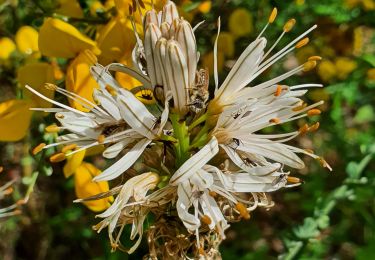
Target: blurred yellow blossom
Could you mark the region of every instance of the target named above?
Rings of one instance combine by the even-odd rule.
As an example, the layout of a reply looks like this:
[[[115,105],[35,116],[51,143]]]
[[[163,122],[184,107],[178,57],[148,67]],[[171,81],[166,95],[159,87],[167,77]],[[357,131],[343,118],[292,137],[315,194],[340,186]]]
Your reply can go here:
[[[369,11],[375,10],[375,1],[373,0],[362,0],[362,3],[364,10]]]
[[[13,52],[16,50],[16,46],[14,42],[9,38],[8,37],[4,37],[0,39],[0,59],[4,60],[8,59],[12,52]]]
[[[66,90],[73,92],[90,101],[93,101],[93,93],[94,89],[99,87],[97,83],[90,73],[90,67],[95,64],[97,60],[94,54],[90,50],[85,50],[80,53],[69,65],[67,69],[66,76]],[[80,103],[70,99],[69,101],[72,107],[83,111],[87,111]]]
[[[213,75],[214,71],[214,54],[213,52],[209,52],[203,56],[202,63],[203,61],[203,67],[208,69],[210,75]],[[223,69],[224,67],[224,60],[225,62],[224,54],[220,52],[219,51],[217,55],[218,61],[218,66],[217,66],[219,74]]]
[[[236,37],[242,37],[250,34],[253,30],[253,22],[251,13],[246,9],[244,8],[240,8],[233,11],[230,16],[228,26],[231,33]]]
[[[99,182],[94,182],[91,180],[102,172],[93,165],[89,163],[83,162],[77,169],[74,177],[75,179],[75,188],[76,194],[78,198],[85,198],[96,195],[100,193],[109,191],[109,186],[107,181]],[[110,206],[110,202],[113,201],[113,196],[106,198],[98,200],[84,202],[85,205],[91,210],[96,212],[105,210]]]
[[[329,60],[324,60],[322,61],[321,61],[318,67],[317,72],[320,77],[323,80],[321,81],[327,82],[331,81],[337,74],[337,72],[335,64]]]
[[[14,141],[18,141],[23,138],[26,134],[28,130],[30,124],[32,113],[30,110],[32,103],[29,101],[21,100],[17,100],[13,99],[0,103],[0,141],[4,141],[9,142]]]
[[[104,11],[105,9],[105,8],[101,2],[96,0],[97,1],[92,1],[89,7],[90,13],[92,16],[96,16],[98,11]]]
[[[337,74],[338,79],[343,80],[347,78],[349,74],[357,68],[357,63],[353,60],[349,58],[345,57],[340,57],[335,60],[335,63]]]
[[[212,4],[211,1],[203,1],[203,2],[199,4],[198,9],[201,13],[205,14],[209,12],[210,12]]]
[[[18,29],[18,30],[15,36],[15,39],[18,50],[23,53],[29,55],[35,52],[39,52],[38,45],[38,33],[33,27],[29,26],[23,26]]]
[[[92,50],[95,55],[99,55],[101,51],[97,48],[96,43],[86,36],[84,35],[73,26],[61,20],[53,18],[47,18],[40,29],[39,40],[39,48],[42,54],[48,56],[66,58],[72,58],[82,51],[88,49]]]
[[[232,58],[234,54],[235,51],[234,38],[232,34],[228,32],[221,32],[219,36],[218,45],[218,51],[223,53],[225,57]]]
[[[82,18],[83,16],[83,12],[77,0],[58,0],[57,2],[59,8],[56,11],[56,13],[67,16],[77,18]]]
[[[367,73],[367,78],[372,81],[375,81],[375,68],[372,68],[368,70]]]
[[[132,50],[135,45],[136,40],[132,29],[131,20],[118,16],[113,18],[103,27],[98,31],[97,43],[102,52],[99,57],[100,63],[105,65],[111,62],[116,61],[122,58],[126,53],[129,54]]]
[[[116,72],[115,77],[116,79],[123,88],[130,90],[138,86],[142,86],[142,83],[140,82],[136,79],[127,74],[118,72]],[[122,64],[132,67],[132,60],[130,55],[128,58],[121,61]]]
[[[44,62],[38,62],[34,63],[30,63],[23,66],[18,69],[17,79],[23,90],[25,85],[29,85],[40,93],[52,99],[54,98],[54,91],[45,88],[45,83],[53,83],[55,79],[54,68],[51,64]],[[30,97],[35,103],[36,107],[41,107],[45,108],[52,107],[51,103],[33,94],[26,90],[24,92],[25,96]]]

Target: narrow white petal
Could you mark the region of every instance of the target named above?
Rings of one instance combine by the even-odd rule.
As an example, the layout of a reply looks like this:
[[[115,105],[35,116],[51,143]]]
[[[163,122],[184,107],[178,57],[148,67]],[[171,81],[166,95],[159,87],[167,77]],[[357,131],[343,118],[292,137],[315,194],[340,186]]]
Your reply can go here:
[[[137,160],[141,155],[146,148],[151,142],[150,140],[146,139],[142,139],[127,153],[120,159],[111,166],[104,171],[99,175],[92,180],[95,181],[106,181],[114,179],[130,168]]]

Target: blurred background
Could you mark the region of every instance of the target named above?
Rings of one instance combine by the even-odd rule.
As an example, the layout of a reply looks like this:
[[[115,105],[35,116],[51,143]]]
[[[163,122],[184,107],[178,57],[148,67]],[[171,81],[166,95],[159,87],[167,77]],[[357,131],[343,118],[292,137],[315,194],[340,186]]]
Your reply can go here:
[[[263,28],[273,7],[277,7],[280,15],[264,34],[270,45],[275,42],[287,20],[295,17],[297,24],[276,47],[276,52],[315,23],[319,27],[311,35],[309,44],[289,55],[256,80],[262,81],[280,74],[306,61],[309,56],[318,55],[324,57],[315,70],[289,79],[286,84],[319,83],[324,84],[324,88],[309,91],[307,98],[309,102],[324,100],[319,131],[298,138],[299,146],[323,155],[332,168],[332,173],[321,167],[317,161],[304,157],[307,167],[296,174],[305,181],[300,187],[278,191],[271,195],[276,205],[269,210],[257,209],[250,220],[232,224],[221,247],[223,259],[271,259],[279,257],[288,259],[375,259],[375,110],[375,0],[329,0],[321,1],[303,0],[273,1],[269,0],[249,1],[234,0],[192,1],[176,1],[182,15],[194,25],[201,21],[206,21],[195,31],[201,56],[201,66],[213,71],[213,45],[216,35],[216,20],[221,16],[222,30],[219,40],[219,69],[221,82],[240,54]],[[42,142],[50,143],[56,135],[53,131],[45,133],[44,128],[55,122],[53,116],[28,110],[32,105],[47,106],[25,92],[23,86],[27,83],[38,89],[46,82],[54,83],[82,95],[90,95],[82,87],[89,88],[93,82],[76,74],[88,70],[89,64],[82,55],[81,46],[85,44],[100,49],[99,62],[104,64],[115,61],[124,62],[132,47],[131,33],[123,32],[127,22],[116,20],[122,14],[126,16],[128,1],[58,0],[1,0],[0,5],[0,185],[8,185],[0,188],[0,208],[11,207],[0,211],[0,259],[139,259],[147,253],[147,240],[132,256],[119,252],[111,253],[106,231],[98,235],[90,228],[97,223],[92,205],[73,204],[79,179],[63,162],[50,164],[47,157],[55,151],[33,156],[33,148]],[[65,43],[46,22],[47,16],[63,20],[76,29],[62,25],[58,28],[71,36]],[[106,163],[95,151],[86,155],[86,161],[102,170]],[[62,96],[56,95],[55,100],[67,102]],[[285,125],[282,130],[290,130],[294,125]],[[304,125],[303,120],[296,124]]]

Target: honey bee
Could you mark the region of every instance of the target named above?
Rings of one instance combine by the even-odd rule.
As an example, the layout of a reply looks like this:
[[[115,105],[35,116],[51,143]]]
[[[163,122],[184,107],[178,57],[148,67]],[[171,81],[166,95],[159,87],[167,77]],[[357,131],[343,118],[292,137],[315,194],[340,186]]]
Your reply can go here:
[[[126,130],[127,126],[126,122],[124,120],[120,120],[115,124],[107,124],[105,123],[98,126],[100,127],[98,127],[101,131],[101,135],[103,135],[106,137],[117,133],[122,131]]]
[[[206,107],[206,103],[209,97],[209,93],[208,89],[209,83],[209,77],[208,70],[206,69],[201,69],[196,73],[195,86],[191,88],[190,89],[190,98],[191,102],[188,105],[191,111],[195,113],[198,113]]]

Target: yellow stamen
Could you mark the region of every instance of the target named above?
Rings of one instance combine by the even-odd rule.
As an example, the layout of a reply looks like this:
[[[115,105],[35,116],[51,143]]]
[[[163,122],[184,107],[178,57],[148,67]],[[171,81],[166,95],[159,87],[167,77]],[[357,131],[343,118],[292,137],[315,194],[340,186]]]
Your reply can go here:
[[[308,61],[318,61],[322,60],[322,57],[320,56],[312,56],[308,58]]]
[[[46,145],[45,143],[41,143],[38,145],[34,148],[33,147],[32,154],[35,155],[42,151],[43,149]]]
[[[61,152],[64,153],[69,152],[67,151],[74,150],[77,146],[77,144],[72,144],[68,145],[62,148]]]
[[[300,130],[298,130],[301,135],[302,135],[308,132],[309,131],[309,127],[308,124],[304,124],[303,126],[298,129]]]
[[[310,154],[314,154],[314,151],[311,149],[305,149],[303,150]]]
[[[102,144],[105,140],[105,136],[103,135],[99,135],[97,141],[100,143],[98,144]]]
[[[275,92],[274,96],[280,96],[280,95],[282,91],[282,87],[279,85],[277,85],[277,88]]]
[[[310,60],[303,64],[303,71],[306,72],[307,72],[315,68],[317,64],[318,63],[314,60]]]
[[[317,158],[317,159],[323,168],[324,167],[328,167],[328,163],[326,162],[324,158],[320,157]]]
[[[300,111],[306,107],[308,105],[306,103],[302,103],[302,104],[298,106],[293,108],[292,110],[295,112]]]
[[[280,123],[280,119],[278,118],[273,118],[269,120],[269,123],[273,123],[276,124]]]
[[[285,24],[283,28],[284,32],[289,32],[294,26],[296,22],[297,21],[293,18],[291,19],[289,19]]]
[[[13,193],[14,189],[11,187],[7,188],[3,193],[4,195],[8,195],[12,193]]]
[[[63,153],[58,153],[53,155],[49,158],[50,160],[50,162],[55,163],[57,163],[65,160],[66,158],[65,154]]]
[[[204,249],[201,247],[200,246],[198,250],[200,255],[204,255],[205,253]]]
[[[44,87],[49,90],[53,90],[54,91],[58,89],[58,88],[55,84],[49,83],[45,83]]]
[[[237,205],[236,203],[235,207],[239,212],[241,216],[245,219],[250,219],[250,215],[248,211],[247,210],[246,206],[242,203],[241,202],[237,202]]]
[[[55,115],[56,117],[56,118],[60,119],[64,119],[64,115],[63,114],[59,114],[59,113]]]
[[[311,110],[307,111],[307,115],[310,116],[320,115],[321,114],[321,110],[317,109],[309,109]]]
[[[213,191],[209,191],[209,193],[208,193],[210,196],[215,198],[216,196],[217,198],[217,193]]]
[[[278,8],[274,7],[269,17],[268,23],[271,24],[274,22],[277,16],[277,9]]]
[[[297,49],[302,47],[308,44],[309,40],[309,38],[307,37],[303,39],[298,42],[295,46],[296,49],[297,47]]]
[[[301,179],[300,179],[296,177],[288,176],[287,179],[288,182],[291,183],[298,184],[296,183],[301,183]]]
[[[212,222],[211,218],[209,216],[205,215],[204,214],[201,218],[201,222],[202,222],[207,225],[210,225]]]
[[[59,132],[60,129],[57,125],[53,124],[48,126],[45,128],[45,129],[46,132],[50,133],[54,133]]]
[[[16,204],[17,205],[19,206],[22,205],[26,204],[28,202],[24,199],[21,199],[17,201]]]
[[[309,131],[313,132],[319,129],[320,125],[319,121],[318,123],[317,121],[316,123],[312,125],[309,129]]]

